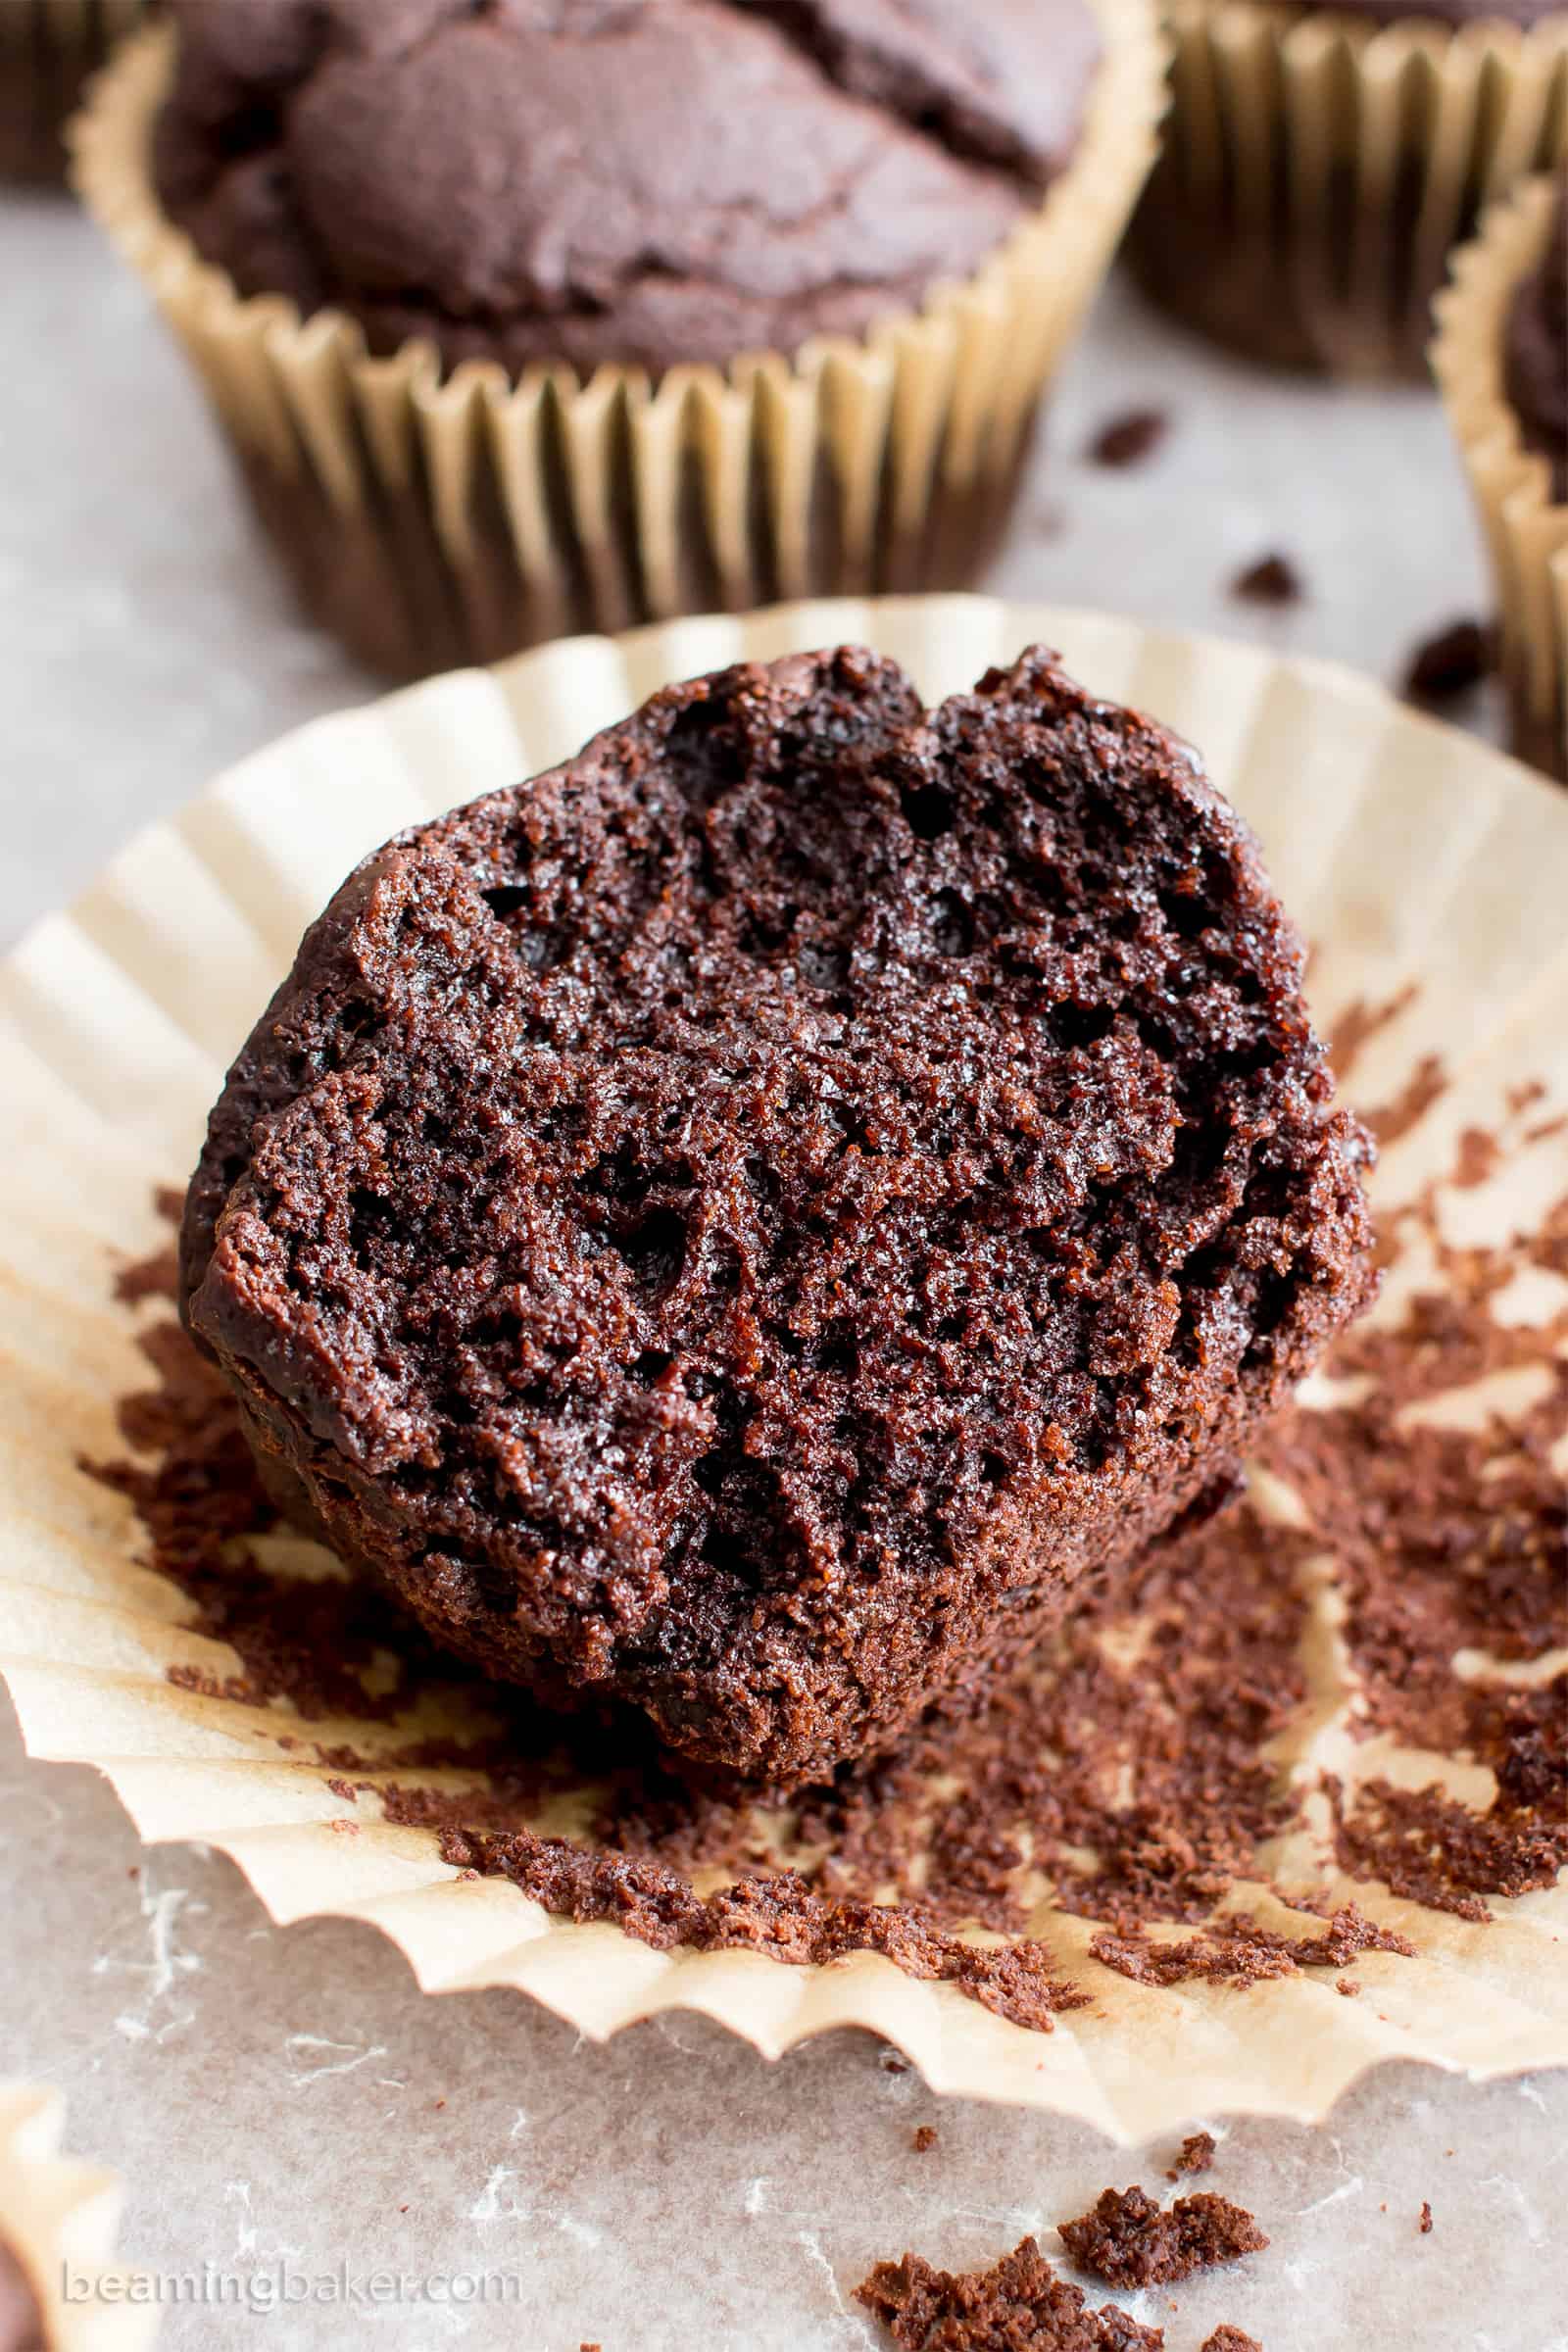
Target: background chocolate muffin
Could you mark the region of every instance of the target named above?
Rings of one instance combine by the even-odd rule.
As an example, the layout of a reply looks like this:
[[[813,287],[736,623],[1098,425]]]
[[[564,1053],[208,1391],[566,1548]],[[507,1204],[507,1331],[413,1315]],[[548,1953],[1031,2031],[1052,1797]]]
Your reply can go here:
[[[1544,254],[1536,269],[1521,283],[1510,304],[1506,332],[1505,386],[1524,447],[1545,458],[1551,468],[1553,496],[1558,503],[1568,502],[1568,172],[1556,181],[1552,204],[1552,222]]]
[[[1160,158],[1136,220],[1129,250],[1142,283],[1169,311],[1217,340],[1266,362],[1352,376],[1424,375],[1431,304],[1453,245],[1469,234],[1483,206],[1522,175],[1568,155],[1568,8],[1542,0],[1166,0],[1176,49],[1172,108]]]
[[[62,130],[79,99],[85,78],[103,63],[119,39],[156,10],[160,0],[5,0],[0,7],[0,178],[46,182],[62,179],[68,159]]]
[[[374,667],[401,676],[505,656],[543,637],[795,597],[963,585],[995,549],[1027,457],[1038,401],[1104,272],[1151,160],[1164,78],[1152,0],[197,0],[176,13],[177,42],[143,45],[97,92],[77,130],[77,184],[188,348],[308,609]]]
[[[466,0],[196,1],[179,9],[179,69],[157,133],[157,179],[168,213],[246,294],[284,293],[307,315],[330,303],[358,318],[377,353],[427,335],[448,363],[487,356],[514,372],[535,360],[564,360],[585,374],[604,362],[662,371],[682,362],[722,364],[747,351],[793,352],[813,333],[858,333],[880,315],[915,308],[934,281],[970,274],[1021,220],[1072,155],[1102,42],[1088,0],[1004,0],[977,11],[961,0],[815,0],[775,8],[740,0],[500,0],[476,10]]]
[[[556,1704],[629,1699],[676,1749],[752,1775],[798,1780],[889,1738],[929,1699],[1029,1640],[1076,1582],[1225,1493],[1246,1435],[1369,1295],[1360,1130],[1330,1107],[1331,1083],[1299,1000],[1301,955],[1244,829],[1185,746],[1135,714],[1092,702],[1037,653],[927,714],[897,665],[851,648],[671,687],[558,771],[401,837],[359,868],[323,915],[231,1072],[186,1204],[182,1283],[189,1325],[226,1370],[273,1490],[350,1559],[380,1574],[437,1639]]]
[[[1489,210],[1475,238],[1453,257],[1452,279],[1438,301],[1432,364],[1470,486],[1490,561],[1496,610],[1496,662],[1506,692],[1512,747],[1527,761],[1568,783],[1568,172],[1529,180]]]

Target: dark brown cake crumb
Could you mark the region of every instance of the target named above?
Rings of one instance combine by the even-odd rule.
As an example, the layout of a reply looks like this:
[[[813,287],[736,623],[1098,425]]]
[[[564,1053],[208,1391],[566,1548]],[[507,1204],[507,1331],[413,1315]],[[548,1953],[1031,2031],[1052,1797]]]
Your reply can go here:
[[[1423,2201],[1421,2208],[1418,2227],[1421,2234],[1430,2234],[1434,2227],[1432,2209],[1430,2201]]]
[[[1449,703],[1473,691],[1494,670],[1495,660],[1494,634],[1474,618],[1459,618],[1432,635],[1416,647],[1407,662],[1402,688],[1405,699],[1423,705]]]
[[[1173,2165],[1166,2173],[1167,2180],[1173,2181],[1185,2175],[1201,2174],[1211,2168],[1216,2151],[1216,2141],[1208,2132],[1200,2132],[1185,2137]]]
[[[1180,2281],[1200,2271],[1234,2261],[1270,2243],[1247,2211],[1208,2191],[1177,2200],[1166,2211],[1136,2185],[1122,2191],[1106,2187],[1090,2213],[1059,2226],[1059,2234],[1076,2266],[1121,2289],[1135,2289]]]
[[[936,2128],[930,2125],[922,2125],[913,2132],[911,2145],[915,2153],[926,2153],[937,2144],[939,2135]]]
[[[1091,463],[1107,468],[1126,468],[1140,464],[1153,453],[1164,440],[1170,426],[1167,412],[1153,409],[1141,409],[1127,412],[1111,419],[1100,429],[1090,442],[1086,454]]]
[[[1283,608],[1300,602],[1304,594],[1303,582],[1297,568],[1284,554],[1272,553],[1244,568],[1231,582],[1230,595],[1239,601]]]
[[[1263,2348],[1258,2341],[1239,2328],[1223,2323],[1205,2340],[1200,2352],[1263,2352]]]
[[[1060,2278],[1030,2236],[987,2271],[951,2275],[906,2252],[900,2262],[879,2263],[854,2293],[886,2328],[901,2352],[1162,2352],[1163,2330],[1142,2326],[1113,2305],[1091,2311],[1081,2290]]]

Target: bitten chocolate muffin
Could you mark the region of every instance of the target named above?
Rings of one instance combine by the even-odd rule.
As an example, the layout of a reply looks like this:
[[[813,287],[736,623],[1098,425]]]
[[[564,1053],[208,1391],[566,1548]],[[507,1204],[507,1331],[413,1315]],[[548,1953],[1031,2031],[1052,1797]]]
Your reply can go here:
[[[157,180],[167,211],[246,294],[285,293],[307,314],[332,304],[359,319],[375,352],[427,336],[449,363],[482,355],[515,370],[534,360],[642,365],[656,373],[679,362],[724,362],[745,351],[791,352],[816,332],[857,333],[879,316],[917,307],[936,280],[970,274],[1023,218],[1073,152],[1101,44],[1087,0],[184,0],[177,75],[157,135]]]
[[[1549,241],[1539,267],[1521,284],[1509,310],[1505,337],[1505,386],[1525,446],[1549,460],[1552,468],[1553,494],[1558,503],[1568,502],[1568,172],[1558,179]]]
[[[795,1780],[885,1740],[928,1701],[1026,1642],[1075,1585],[1223,1491],[1244,1439],[1370,1293],[1361,1130],[1330,1105],[1331,1082],[1300,1000],[1301,953],[1246,830],[1187,747],[1139,714],[1090,699],[1037,650],[929,712],[896,664],[844,648],[672,686],[556,771],[400,836],[358,868],[318,922],[227,1079],[186,1204],[181,1274],[188,1325],[226,1370],[273,1492],[384,1580],[438,1640],[555,1704],[630,1700],[676,1750],[753,1775]]]

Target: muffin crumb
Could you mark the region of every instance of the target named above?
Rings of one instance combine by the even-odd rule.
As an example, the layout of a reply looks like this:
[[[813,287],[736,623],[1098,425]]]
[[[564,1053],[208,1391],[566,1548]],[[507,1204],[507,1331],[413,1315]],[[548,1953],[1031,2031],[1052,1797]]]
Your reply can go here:
[[[1083,2291],[1059,2278],[1031,2236],[988,2270],[956,2275],[943,2272],[907,2251],[899,2262],[880,2262],[853,2292],[889,2333],[899,2352],[996,2352],[1012,2345],[1031,2352],[1163,2352],[1163,2330],[1140,2325],[1117,2306],[1089,2310]]]
[[[1133,409],[1107,421],[1092,439],[1085,454],[1091,463],[1107,469],[1125,469],[1141,464],[1157,450],[1167,436],[1170,420],[1167,412],[1155,409]]]
[[[1206,2132],[1200,2132],[1184,2137],[1179,2152],[1164,2177],[1173,2183],[1183,2176],[1206,2172],[1212,2165],[1216,2150],[1216,2143],[1212,2135]]]
[[[1405,700],[1421,705],[1445,704],[1460,699],[1480,685],[1495,666],[1495,634],[1473,617],[1458,618],[1422,641],[1411,653],[1404,675],[1402,691]]]
[[[1304,595],[1304,585],[1299,573],[1288,557],[1275,551],[1238,572],[1231,585],[1230,593],[1237,601],[1283,608],[1299,603]]]
[[[1090,2213],[1059,2226],[1059,2234],[1076,2266],[1121,2289],[1134,2289],[1182,2280],[1198,2273],[1265,2248],[1269,2242],[1247,2210],[1208,2192],[1178,2200],[1164,2211],[1141,2187],[1105,2188]]]
[[[939,2135],[936,2128],[930,2125],[922,2125],[913,2132],[911,2145],[915,2153],[924,2154],[937,2144]]]

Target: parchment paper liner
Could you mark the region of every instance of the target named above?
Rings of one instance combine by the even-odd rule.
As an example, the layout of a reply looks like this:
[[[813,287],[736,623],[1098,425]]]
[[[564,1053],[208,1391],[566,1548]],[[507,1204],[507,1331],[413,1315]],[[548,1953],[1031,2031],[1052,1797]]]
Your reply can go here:
[[[973,278],[935,287],[920,314],[893,314],[862,338],[817,338],[791,360],[764,353],[716,368],[677,367],[653,385],[641,371],[603,367],[584,384],[565,367],[531,367],[514,384],[496,363],[466,363],[443,377],[434,350],[419,340],[372,361],[353,320],[329,309],[302,323],[286,301],[241,298],[161,213],[149,178],[148,133],[171,74],[172,34],[155,29],[121,55],[74,128],[76,183],[89,208],[149,287],[203,379],[257,503],[311,611],[374,667],[404,677],[503,655],[571,629],[612,629],[684,612],[748,609],[773,597],[958,585],[974,575],[1000,529],[1027,450],[1036,407],[1106,269],[1151,163],[1165,88],[1152,0],[1095,0],[1106,36],[1077,156],[1037,212]]]
[[[119,2177],[97,2166],[62,2157],[59,2151],[65,2109],[58,2092],[33,2084],[0,2082],[0,2235],[19,2259],[37,2295],[51,2352],[141,2352],[153,2339],[158,2318],[152,2305],[91,2299],[67,2303],[61,2290],[67,2262],[75,2278],[130,2277],[113,2258],[122,2199]]]
[[[1568,7],[1526,32],[1505,23],[1473,23],[1454,32],[1417,17],[1380,30],[1350,17],[1265,5],[1259,0],[1166,0],[1166,25],[1174,47],[1172,101],[1160,156],[1133,228],[1130,249],[1139,273],[1158,299],[1193,324],[1259,358],[1349,375],[1422,374],[1431,302],[1451,246],[1467,233],[1481,205],[1524,174],[1568,155]]]
[[[78,102],[85,77],[102,63],[117,40],[143,21],[157,0],[7,0],[0,8],[0,179],[59,180],[67,168],[63,128]]]
[[[701,2008],[771,2054],[832,2024],[862,2024],[903,2045],[938,2088],[1057,2107],[1131,2137],[1220,2108],[1318,2117],[1368,2064],[1396,2055],[1487,2075],[1568,2059],[1567,1889],[1498,1902],[1491,1925],[1469,1925],[1330,1876],[1320,1883],[1416,1939],[1421,1956],[1359,1958],[1366,1998],[1342,2000],[1324,1978],[1151,1991],[1084,1959],[1091,1924],[1052,1913],[1042,1928],[1063,1970],[1090,1983],[1095,2003],[1034,2034],[871,1954],[802,1970],[743,1952],[657,1952],[608,1927],[555,1921],[504,1882],[457,1880],[425,1833],[358,1816],[275,1736],[290,1718],[170,1687],[171,1662],[231,1675],[229,1649],[182,1630],[183,1598],[131,1561],[137,1539],[125,1506],[74,1465],[122,1452],[113,1402],[146,1381],[130,1318],[107,1302],[114,1262],[163,1240],[148,1200],[154,1179],[184,1181],[223,1064],[344,869],[395,827],[549,764],[663,681],[732,659],[858,637],[896,653],[936,695],[1043,638],[1099,691],[1151,708],[1196,741],[1263,836],[1275,875],[1320,951],[1314,970],[1320,1013],[1423,987],[1356,1064],[1363,1100],[1389,1100],[1423,1052],[1442,1051],[1453,1082],[1421,1124],[1385,1154],[1384,1196],[1403,1200],[1521,1077],[1544,1082],[1540,1117],[1568,1102],[1568,946],[1561,919],[1568,802],[1510,761],[1407,711],[1350,672],[1082,613],[956,597],[799,607],[552,646],[491,672],[463,672],[309,726],[231,771],[173,822],[141,836],[73,911],[43,922],[0,971],[0,1086],[11,1116],[0,1177],[0,1478],[11,1508],[0,1565],[0,1657],[32,1753],[99,1763],[147,1838],[200,1838],[233,1854],[276,1918],[344,1913],[380,1925],[430,1989],[515,1984],[598,2037],[667,2006]],[[1504,1237],[1568,1187],[1560,1139],[1461,1201],[1472,1238]],[[1359,1768],[1343,1727],[1331,1622],[1313,1632],[1313,1760]]]
[[[1451,282],[1438,299],[1432,364],[1461,454],[1491,557],[1497,603],[1501,664],[1510,700],[1517,752],[1568,782],[1568,504],[1555,502],[1549,462],[1524,448],[1504,384],[1504,337],[1507,314],[1517,286],[1540,263],[1549,233],[1556,183],[1539,176],[1489,209],[1477,237],[1453,258]]]

